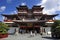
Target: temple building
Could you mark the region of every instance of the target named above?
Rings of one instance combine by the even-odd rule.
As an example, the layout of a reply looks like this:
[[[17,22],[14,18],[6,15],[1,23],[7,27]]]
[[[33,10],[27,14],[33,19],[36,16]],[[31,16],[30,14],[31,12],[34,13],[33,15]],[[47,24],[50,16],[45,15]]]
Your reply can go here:
[[[17,11],[18,11],[17,14],[2,14],[3,17],[4,15],[4,23],[8,24],[10,28],[11,27],[18,27],[20,31],[20,29],[27,31],[26,32],[30,31],[29,32],[32,30],[34,30],[38,33],[42,32],[40,31],[42,26],[43,27],[48,27],[49,25],[47,24],[51,23],[50,24],[54,23],[54,17],[58,15],[58,14],[49,15],[45,14],[43,14],[43,9],[45,8],[40,6],[42,5],[37,6],[33,6],[30,10],[26,5],[21,5],[18,7],[16,7]]]

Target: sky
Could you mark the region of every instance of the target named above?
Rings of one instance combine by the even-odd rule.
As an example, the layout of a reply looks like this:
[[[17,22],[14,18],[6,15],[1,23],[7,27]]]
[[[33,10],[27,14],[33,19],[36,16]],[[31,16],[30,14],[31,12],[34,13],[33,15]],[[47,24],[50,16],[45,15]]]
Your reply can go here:
[[[16,6],[17,7],[20,5],[26,5],[30,8],[32,8],[33,5],[42,5],[44,7],[43,14],[50,14],[48,15],[55,14],[59,14],[59,15],[55,17],[55,19],[59,19],[60,20],[60,0],[0,0],[0,14],[14,14],[18,13],[17,12]],[[3,21],[3,19],[2,15],[0,15],[0,21]]]

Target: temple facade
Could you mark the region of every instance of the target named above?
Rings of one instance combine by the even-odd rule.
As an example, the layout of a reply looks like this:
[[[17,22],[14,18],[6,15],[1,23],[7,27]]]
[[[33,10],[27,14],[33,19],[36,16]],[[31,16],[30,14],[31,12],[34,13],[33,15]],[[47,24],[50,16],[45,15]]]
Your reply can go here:
[[[41,7],[41,5],[38,6],[33,6],[30,10],[26,5],[24,5],[23,6],[21,5],[19,7],[16,7],[16,8],[18,12],[17,12],[17,14],[10,14],[9,16],[8,14],[2,14],[2,16],[4,16],[4,23],[8,24],[9,25],[9,27],[18,27],[19,28],[19,30],[25,30],[26,32],[30,32],[31,30],[35,30],[37,33],[40,33],[41,32],[41,27],[48,27],[50,24],[54,23],[54,19],[53,19],[55,16],[57,16],[57,14],[54,14],[54,15],[47,15],[47,14],[43,14],[43,9],[44,9],[44,7]],[[49,23],[51,23],[49,24]],[[49,25],[48,24],[49,24]]]

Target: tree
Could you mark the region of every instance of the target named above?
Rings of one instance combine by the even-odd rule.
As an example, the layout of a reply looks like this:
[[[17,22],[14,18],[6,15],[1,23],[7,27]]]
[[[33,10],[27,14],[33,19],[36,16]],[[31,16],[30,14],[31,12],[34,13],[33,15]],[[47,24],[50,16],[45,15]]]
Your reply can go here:
[[[51,28],[52,36],[52,37],[56,36],[54,37],[60,37],[60,20],[56,20],[52,26]]]
[[[0,22],[0,34],[6,34],[7,33],[9,29],[7,24]]]

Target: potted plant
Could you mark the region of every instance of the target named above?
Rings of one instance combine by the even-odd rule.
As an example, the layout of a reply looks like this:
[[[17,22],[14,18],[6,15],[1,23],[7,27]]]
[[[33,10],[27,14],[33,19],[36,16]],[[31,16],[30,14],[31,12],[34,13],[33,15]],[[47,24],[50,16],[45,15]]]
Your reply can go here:
[[[7,24],[0,22],[0,38],[3,38],[8,37],[8,29],[9,29]]]

